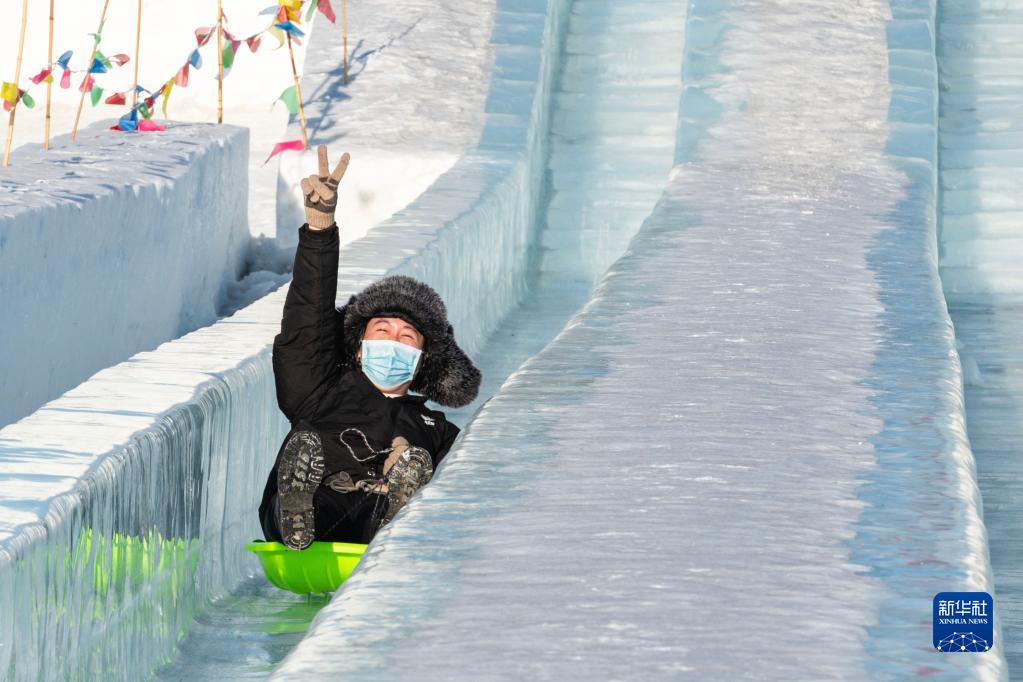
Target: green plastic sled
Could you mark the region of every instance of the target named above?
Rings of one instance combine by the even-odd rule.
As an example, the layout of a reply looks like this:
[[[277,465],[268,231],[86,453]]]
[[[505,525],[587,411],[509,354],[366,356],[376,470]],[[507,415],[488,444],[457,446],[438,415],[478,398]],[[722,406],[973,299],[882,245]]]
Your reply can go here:
[[[267,579],[276,587],[299,594],[324,593],[336,591],[352,572],[364,553],[367,545],[335,542],[314,542],[304,550],[291,550],[281,543],[256,540],[246,545],[246,549],[258,556]]]

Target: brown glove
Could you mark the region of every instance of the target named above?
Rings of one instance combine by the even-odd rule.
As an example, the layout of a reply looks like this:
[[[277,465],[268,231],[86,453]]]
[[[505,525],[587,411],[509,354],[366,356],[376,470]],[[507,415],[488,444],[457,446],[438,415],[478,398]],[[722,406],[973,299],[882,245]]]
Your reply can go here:
[[[408,449],[409,443],[403,436],[397,436],[392,441],[392,445],[391,452],[387,458],[383,466],[383,472],[385,476],[387,475],[400,455]]]
[[[331,227],[335,221],[334,215],[337,204],[337,189],[347,169],[350,157],[349,153],[344,153],[333,172],[329,172],[329,167],[326,146],[320,144],[318,148],[319,168],[319,175],[311,175],[301,181],[301,186],[305,200],[304,204],[307,221],[311,229],[322,230]]]

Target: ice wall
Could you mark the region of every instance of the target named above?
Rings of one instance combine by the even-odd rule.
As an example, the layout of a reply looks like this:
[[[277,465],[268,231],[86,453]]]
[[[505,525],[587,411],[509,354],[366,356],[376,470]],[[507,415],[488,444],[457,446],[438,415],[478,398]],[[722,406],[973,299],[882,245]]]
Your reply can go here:
[[[342,245],[365,234],[369,229],[408,205],[479,141],[494,55],[490,41],[496,0],[380,0],[350,4],[347,9],[349,31],[349,80],[344,85],[342,67],[343,44],[340,26],[318,17],[309,39],[302,83],[310,147],[305,154],[288,153],[281,157],[278,190],[265,210],[276,211],[279,240],[293,247],[297,243],[292,225],[304,220],[299,180],[317,170],[315,145],[326,144],[334,151],[332,159],[346,151],[352,154],[352,169],[341,186],[339,197],[343,220]],[[288,129],[288,139],[300,139],[301,133],[297,116]],[[340,24],[340,2],[334,2]]]
[[[817,0],[690,3],[678,168],[659,205],[585,308],[552,344],[521,368],[483,408],[433,481],[376,540],[356,573],[319,615],[306,639],[279,668],[274,679],[307,679],[310,674],[421,679],[480,678],[904,679],[1005,679],[1001,650],[981,655],[941,656],[930,649],[931,599],[937,591],[992,587],[972,458],[964,434],[960,372],[937,276],[934,229],[936,80],[933,49],[934,7],[927,2],[841,4]]]
[[[1023,43],[1023,1],[969,2],[961,0],[939,1],[938,63],[941,83],[939,139],[940,181],[939,249],[942,279],[963,366],[968,435],[976,460],[995,582],[995,601],[1010,669],[1019,675],[1023,667],[1023,576],[1019,540],[1023,535],[1023,458],[1019,449],[1023,439],[1023,375],[1020,371],[1020,336],[1023,329],[1023,274],[1019,266],[1023,234]]]
[[[225,319],[106,370],[21,421],[0,430],[0,604],[0,675],[15,679],[140,679],[166,658],[200,605],[258,569],[242,544],[259,533],[255,513],[264,480],[286,427],[274,403],[269,347],[278,328],[285,291],[277,291]],[[471,351],[479,347],[522,292],[530,254],[546,149],[547,111],[562,2],[506,1],[490,39],[496,55],[480,141],[416,202],[341,252],[339,302],[386,272],[400,272],[422,277],[446,297],[459,342]]]
[[[230,126],[169,123],[167,132],[129,135],[109,131],[110,120],[82,130],[74,145],[63,135],[44,153],[40,145],[24,145],[13,153],[10,166],[0,171],[0,323],[0,384],[5,388],[0,407],[0,427],[25,416],[99,370],[215,320],[225,287],[239,276],[248,247],[246,158],[248,153],[248,130]]]

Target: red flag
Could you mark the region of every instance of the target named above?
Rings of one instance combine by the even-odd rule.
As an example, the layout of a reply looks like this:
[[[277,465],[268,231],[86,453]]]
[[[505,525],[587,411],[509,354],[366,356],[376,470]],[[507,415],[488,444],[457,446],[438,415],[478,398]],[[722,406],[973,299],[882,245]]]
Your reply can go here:
[[[63,72],[60,84],[61,89],[69,89],[71,82],[71,74],[70,70],[66,69]]]
[[[195,30],[196,39],[199,46],[204,46],[211,36],[213,31],[213,27],[200,27]]]
[[[175,79],[175,85],[182,87],[187,87],[189,78],[189,64],[186,62],[184,66],[180,69]]]
[[[140,131],[164,131],[167,129],[162,125],[149,119],[143,119],[139,121],[137,128]]]
[[[264,163],[268,162],[272,157],[284,151],[294,150],[295,151],[301,151],[305,149],[305,145],[303,141],[299,139],[300,140],[294,140],[277,143]]]
[[[118,64],[118,66],[122,66],[130,60],[129,56],[123,53],[119,53],[114,55],[110,58]]]
[[[91,75],[87,75],[85,79],[83,79],[82,83],[79,88],[79,92],[90,92],[94,84],[94,80]]]
[[[318,0],[317,9],[332,23],[336,23],[336,17],[333,11],[329,0]]]
[[[126,104],[126,99],[124,93],[115,93],[106,99],[104,103],[111,105],[122,105]]]
[[[38,84],[44,80],[48,76],[49,76],[52,70],[48,68],[41,71],[36,75],[31,78],[31,81],[36,84]]]
[[[261,43],[261,37],[257,35],[246,39],[245,41],[251,52],[255,53],[258,49]]]

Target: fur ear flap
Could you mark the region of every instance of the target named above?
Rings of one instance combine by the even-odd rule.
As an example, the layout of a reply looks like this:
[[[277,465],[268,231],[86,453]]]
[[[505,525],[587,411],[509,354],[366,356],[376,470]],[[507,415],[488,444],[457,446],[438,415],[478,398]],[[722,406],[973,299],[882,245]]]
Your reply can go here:
[[[482,375],[468,357],[458,346],[455,340],[453,327],[447,319],[446,307],[438,294],[426,284],[406,276],[395,275],[379,280],[349,299],[348,303],[337,311],[335,330],[340,365],[344,368],[356,368],[358,364],[355,357],[366,324],[374,316],[399,316],[410,321],[427,340],[422,365],[411,385],[411,389],[440,404],[452,407],[461,407],[472,402],[478,393]]]

